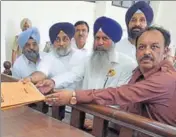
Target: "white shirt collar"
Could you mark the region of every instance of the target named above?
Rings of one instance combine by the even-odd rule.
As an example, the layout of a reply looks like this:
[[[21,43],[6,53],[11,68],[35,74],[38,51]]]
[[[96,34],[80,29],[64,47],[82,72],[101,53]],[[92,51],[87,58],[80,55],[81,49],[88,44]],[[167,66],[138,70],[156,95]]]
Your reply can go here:
[[[119,54],[120,53],[116,52],[115,53],[110,55],[110,59],[111,63],[120,63],[119,60]]]
[[[86,47],[85,49],[87,42],[85,44],[83,48],[82,49],[78,49],[78,48],[74,39],[73,39],[71,43],[71,47],[75,48],[74,49],[86,51],[87,51]]]

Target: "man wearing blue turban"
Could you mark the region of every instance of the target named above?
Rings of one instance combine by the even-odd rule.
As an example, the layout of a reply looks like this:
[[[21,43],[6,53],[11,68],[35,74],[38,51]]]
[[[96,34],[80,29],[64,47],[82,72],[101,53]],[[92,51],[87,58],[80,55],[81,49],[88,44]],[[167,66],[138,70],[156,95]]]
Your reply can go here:
[[[75,32],[75,28],[74,27],[71,23],[67,22],[60,22],[52,25],[49,30],[49,35],[50,41],[53,47],[52,46],[52,51],[47,54],[44,58],[39,64],[37,67],[37,71],[33,73],[29,76],[24,79],[23,81],[30,81],[35,84],[39,83],[40,85],[42,81],[47,78],[52,78],[56,76],[57,75],[61,76],[63,80],[68,78],[66,77],[62,77],[62,73],[63,74],[71,70],[73,66],[74,67],[77,66],[86,56],[82,51],[75,49],[74,50],[71,46],[71,41],[74,36]],[[63,83],[62,87],[73,89],[76,84],[74,82],[73,86],[71,85],[64,85]]]
[[[136,67],[137,64],[130,58],[127,56],[114,50],[115,46],[115,42],[116,43],[121,40],[122,34],[122,29],[119,23],[118,23],[114,20],[110,18],[102,16],[95,21],[93,30],[94,40],[93,51],[90,57],[85,60],[84,62],[80,62],[79,69],[77,68],[72,69],[72,71],[76,75],[72,75],[72,73],[70,73],[68,78],[64,79],[59,75],[55,77],[50,80],[53,84],[51,85],[56,87],[54,88],[63,88],[63,82],[67,85],[74,83],[76,81],[83,80],[83,84],[82,88],[85,89],[100,88],[104,88],[110,86],[116,86],[125,83],[131,75],[132,70]],[[112,69],[117,72],[113,77],[109,79],[108,74],[110,69]],[[108,80],[105,82],[106,78]],[[97,85],[94,84],[97,83]]]
[[[25,82],[29,82],[29,81],[33,82],[37,86],[41,87],[43,84],[44,79],[53,79],[56,75],[60,76],[62,80],[68,79],[69,76],[65,76],[64,73],[68,72],[74,67],[78,66],[79,63],[84,61],[83,60],[87,55],[83,52],[82,51],[77,49],[73,49],[71,45],[71,41],[74,36],[75,32],[75,28],[74,27],[71,23],[67,22],[60,22],[52,25],[49,30],[49,36],[52,48],[52,51],[47,54],[42,60],[37,67],[36,71],[29,75],[21,81]],[[74,83],[69,85],[64,83],[61,84],[64,84],[60,86],[63,88],[72,89],[76,88],[74,87],[80,84],[76,82]],[[43,87],[38,89],[43,89]]]
[[[15,59],[16,61],[16,57],[17,59],[22,53],[21,49],[19,47],[18,42],[17,44],[18,35],[16,35],[13,43],[12,52],[12,64],[13,66]],[[26,18],[25,18],[21,21],[20,26],[21,30],[24,31],[29,28],[32,27],[32,23],[30,19]]]
[[[63,85],[67,85],[72,84],[76,81],[82,81],[82,87],[76,88],[79,89],[98,89],[110,87],[116,87],[127,83],[130,78],[132,74],[132,72],[136,67],[137,64],[130,58],[127,56],[121,53],[115,51],[115,43],[116,43],[121,40],[122,34],[122,29],[119,23],[118,23],[114,20],[110,18],[102,16],[97,19],[94,24],[93,31],[94,38],[93,51],[90,57],[91,58],[85,58],[87,59],[82,62],[81,61],[79,66],[72,69],[72,71],[68,73],[68,72],[64,74],[66,78],[64,79],[63,80],[63,74],[61,78],[60,74],[49,80],[45,80],[43,85],[48,86],[47,90],[43,88],[43,89],[40,88],[42,93],[47,93],[54,88],[60,89],[65,88]],[[85,124],[86,129],[87,128],[92,128],[89,124]],[[89,121],[86,121],[86,123],[89,123]]]
[[[143,30],[148,26],[150,26],[153,20],[154,14],[152,9],[149,4],[144,1],[139,1],[130,7],[127,11],[125,17],[126,27],[127,25],[128,38],[125,38],[119,42],[116,46],[117,51],[121,52],[129,56],[135,60],[136,60],[136,51],[135,44],[136,38],[140,33]]]
[[[46,54],[42,52],[39,53],[40,35],[40,34],[37,28],[33,27],[31,28],[29,28],[21,33],[18,37],[18,38],[17,42],[22,52],[22,55],[18,58],[17,59],[14,63],[12,71],[12,75],[17,78],[20,79],[25,77],[29,75],[35,71],[36,71],[36,67],[41,60]]]

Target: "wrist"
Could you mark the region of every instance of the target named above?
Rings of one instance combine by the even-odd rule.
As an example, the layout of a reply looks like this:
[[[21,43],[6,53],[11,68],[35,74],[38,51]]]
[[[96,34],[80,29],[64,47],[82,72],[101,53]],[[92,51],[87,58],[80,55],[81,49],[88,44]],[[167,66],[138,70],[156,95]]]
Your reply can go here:
[[[72,105],[75,105],[77,102],[76,96],[76,92],[74,91],[73,90],[72,95],[70,101],[71,106]]]
[[[57,82],[58,84],[57,79],[53,78],[49,79],[51,80],[53,84],[53,88],[54,88],[58,89],[56,88],[61,89],[59,88]]]
[[[166,57],[167,60],[172,62],[173,63],[174,63],[174,59],[176,59],[172,56],[170,55]]]
[[[31,80],[29,81],[33,83],[33,81],[32,76],[27,77]]]
[[[55,87],[55,80],[51,79],[52,82]]]

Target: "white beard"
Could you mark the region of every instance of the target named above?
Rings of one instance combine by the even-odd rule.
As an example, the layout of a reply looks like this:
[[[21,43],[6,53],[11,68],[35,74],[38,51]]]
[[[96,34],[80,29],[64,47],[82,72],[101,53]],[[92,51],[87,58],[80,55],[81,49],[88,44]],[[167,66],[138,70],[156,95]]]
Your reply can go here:
[[[111,63],[110,56],[113,56],[115,52],[115,51],[113,48],[108,51],[94,51],[92,55],[90,60],[91,76],[99,76],[102,75],[100,76],[104,75],[105,77],[111,67],[112,64]]]
[[[68,55],[71,51],[71,47],[70,46],[66,48],[55,48],[53,49],[57,56],[64,56]]]

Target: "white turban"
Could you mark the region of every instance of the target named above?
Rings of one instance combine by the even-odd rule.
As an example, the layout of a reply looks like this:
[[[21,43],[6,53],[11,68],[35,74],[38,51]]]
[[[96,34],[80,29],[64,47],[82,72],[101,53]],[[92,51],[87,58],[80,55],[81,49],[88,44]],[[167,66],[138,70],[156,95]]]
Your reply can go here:
[[[27,19],[29,18],[25,18],[21,21],[20,26],[20,27],[23,31],[24,24],[27,23],[28,23],[31,28],[32,24],[31,20]]]

